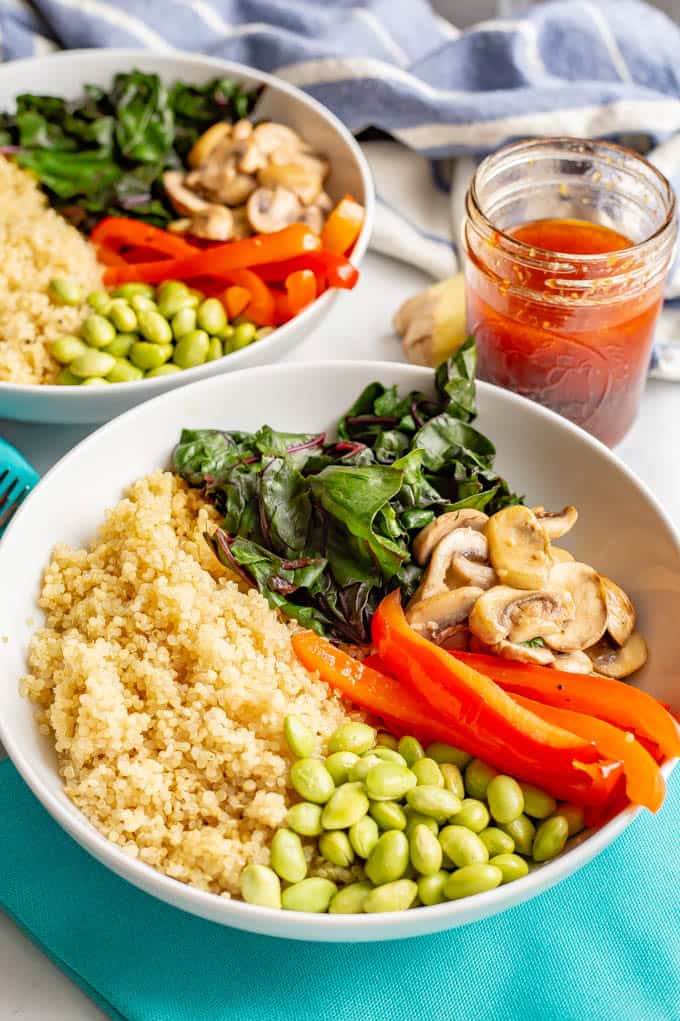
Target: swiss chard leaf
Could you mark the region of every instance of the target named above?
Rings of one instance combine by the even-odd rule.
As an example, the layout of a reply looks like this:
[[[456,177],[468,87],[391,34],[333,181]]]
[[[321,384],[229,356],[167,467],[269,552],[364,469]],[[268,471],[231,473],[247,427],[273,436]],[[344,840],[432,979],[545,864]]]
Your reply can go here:
[[[462,346],[453,356],[438,367],[435,376],[435,385],[442,398],[448,400],[447,412],[465,423],[471,421],[476,417],[475,392],[475,378],[477,359],[474,337],[468,337]]]

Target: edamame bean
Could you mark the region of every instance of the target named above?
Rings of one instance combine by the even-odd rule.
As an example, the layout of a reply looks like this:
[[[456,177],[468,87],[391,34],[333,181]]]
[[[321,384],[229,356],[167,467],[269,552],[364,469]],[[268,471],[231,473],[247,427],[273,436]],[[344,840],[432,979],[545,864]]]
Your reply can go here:
[[[133,344],[139,341],[139,336],[135,333],[118,333],[110,344],[106,345],[102,350],[111,355],[117,358],[127,358]]]
[[[166,363],[146,372],[145,374],[146,378],[175,374],[182,371],[179,367],[171,363]],[[159,348],[159,345],[155,346]]]
[[[456,764],[450,763],[441,763],[439,767],[444,781],[444,787],[460,799],[464,799],[465,795],[465,789],[462,774],[460,769]]]
[[[275,832],[271,842],[270,853],[271,866],[280,877],[288,882],[295,883],[303,879],[307,872],[307,865],[300,838],[295,832],[286,828],[279,828]]]
[[[388,748],[396,751],[398,743],[395,737],[387,732],[383,731],[379,731],[377,735],[376,742],[378,746]]]
[[[396,763],[380,761],[370,769],[365,779],[366,790],[370,798],[374,800],[393,800],[402,798],[406,793],[416,786],[417,780],[414,774],[406,767]]]
[[[81,379],[73,374],[68,367],[64,367],[55,378],[55,384],[62,385],[80,385]]]
[[[154,289],[151,285],[141,282],[129,282],[119,286],[111,292],[111,298],[123,298],[129,301],[133,296],[138,295],[144,296],[152,299],[154,295]]]
[[[327,911],[331,901],[338,891],[336,885],[329,880],[318,877],[309,877],[287,888],[282,895],[282,906],[285,910],[320,913]]]
[[[442,859],[442,847],[437,837],[425,826],[421,824],[414,827],[409,841],[411,862],[416,871],[422,875],[434,875],[441,869]]]
[[[400,830],[404,830],[407,825],[407,817],[402,807],[395,802],[391,801],[374,801],[370,803],[369,814],[375,821],[381,830],[387,830],[391,829]]]
[[[262,327],[257,329],[255,337],[257,341],[261,340],[265,338],[269,335],[274,332],[274,327]]]
[[[134,309],[138,316],[143,312],[148,311],[158,311],[156,303],[152,298],[142,294],[134,294],[129,300],[130,305]]]
[[[222,342],[219,337],[212,336],[209,341],[208,354],[206,360],[209,362],[223,357],[224,352]]]
[[[72,361],[69,366],[71,372],[76,376],[82,379],[90,377],[102,377],[108,374],[114,366],[116,360],[110,355],[98,350],[90,349]]]
[[[490,812],[495,821],[502,823],[509,823],[520,816],[524,810],[524,796],[520,785],[514,778],[504,775],[497,775],[491,779],[488,785],[486,795]]]
[[[172,318],[172,322],[171,326],[174,337],[178,340],[192,332],[196,329],[196,314],[195,309],[188,307],[179,310]]]
[[[417,881],[418,893],[421,901],[423,905],[430,906],[441,903],[447,899],[444,892],[446,883],[449,877],[449,873],[443,870],[441,870],[432,875],[424,875],[419,877]]]
[[[252,864],[245,867],[241,873],[239,882],[241,895],[245,902],[256,905],[281,909],[281,891],[279,878],[273,870],[265,866],[257,864]]]
[[[467,765],[464,772],[464,780],[467,793],[470,797],[480,800],[484,800],[486,796],[487,787],[492,778],[497,775],[497,771],[478,758],[474,758]]]
[[[367,775],[373,767],[382,761],[379,757],[373,754],[373,752],[369,752],[364,754],[353,766],[350,771],[349,778],[352,781],[365,781]]]
[[[195,297],[191,295],[188,288],[183,284],[170,281],[158,294],[158,312],[167,319],[170,319],[182,309],[191,308],[195,308],[197,302]]]
[[[305,800],[290,807],[286,816],[287,827],[302,836],[312,837],[320,835],[323,831],[321,820],[322,809],[320,805]]]
[[[116,330],[111,322],[103,316],[95,313],[87,317],[83,322],[81,329],[83,339],[93,348],[102,348],[111,343],[116,334]]]
[[[67,278],[53,278],[48,285],[48,293],[51,299],[56,303],[63,305],[76,306],[82,302],[82,290],[80,286],[77,282]]]
[[[324,805],[335,791],[335,785],[331,776],[325,767],[324,763],[318,759],[307,757],[294,762],[290,770],[290,782],[299,795],[305,800]]]
[[[396,830],[388,830],[381,835],[371,852],[365,864],[365,871],[368,878],[376,885],[387,883],[400,879],[406,871],[409,864],[409,843],[403,832]]]
[[[350,751],[357,755],[361,755],[373,747],[375,743],[376,735],[375,729],[364,723],[351,721],[338,727],[331,736],[328,743],[328,749],[330,753],[341,751]]]
[[[96,290],[88,293],[86,300],[87,304],[97,313],[101,315],[105,315],[111,303],[111,296],[104,290]]]
[[[129,353],[129,358],[132,363],[143,370],[151,370],[159,368],[162,365],[170,358],[173,352],[172,344],[156,344],[146,341],[136,341],[131,347]]]
[[[169,344],[172,340],[172,331],[169,322],[165,319],[161,313],[150,309],[139,311],[138,318],[139,330],[144,337],[152,343],[159,344]]]
[[[373,888],[369,882],[365,881],[361,881],[350,884],[341,889],[335,894],[330,903],[328,910],[330,914],[358,913],[362,913],[364,901]]]
[[[499,827],[513,839],[515,846],[515,851],[525,855],[531,855],[533,842],[535,834],[535,827],[531,821],[526,815],[522,814],[518,818],[507,824],[503,824]]]
[[[413,763],[411,769],[417,779],[418,785],[431,785],[441,787],[445,786],[442,773],[437,763],[432,758],[424,757]]]
[[[381,746],[377,746],[372,751],[363,754],[373,756],[384,761],[394,762],[405,767],[406,763],[402,756],[394,749]]]
[[[480,838],[487,848],[490,858],[500,854],[512,854],[515,849],[514,841],[511,836],[499,828],[491,826],[478,833]]]
[[[473,798],[466,798],[462,801],[460,811],[454,815],[451,820],[454,824],[462,826],[478,834],[487,827],[490,821],[489,813],[486,806],[483,802]]]
[[[300,717],[289,713],[284,720],[284,737],[292,754],[298,759],[311,757],[315,750],[315,736]]]
[[[584,829],[585,823],[583,809],[576,805],[566,802],[559,805],[559,814],[567,820],[569,836],[572,836]]]
[[[438,822],[444,822],[461,809],[461,802],[455,795],[445,789],[430,785],[416,786],[407,792],[406,796],[409,806],[416,811],[433,818]]]
[[[358,756],[352,752],[346,751],[338,751],[328,756],[325,761],[326,768],[332,777],[335,784],[337,786],[348,781],[352,767],[359,761]]]
[[[438,824],[434,818],[422,814],[409,808],[406,815],[406,833],[409,839],[417,825],[425,825],[435,836],[439,833],[439,828]]]
[[[84,341],[79,338],[72,335],[65,335],[51,342],[50,347],[50,351],[53,357],[59,362],[64,365],[68,364],[78,357],[86,352],[88,348]]]
[[[225,350],[229,353],[243,348],[253,342],[256,332],[256,328],[254,324],[247,322],[239,325],[235,327],[233,334],[229,335],[225,345]]]
[[[413,881],[408,879],[403,879],[379,886],[368,894],[363,902],[363,913],[376,913],[400,911],[406,910],[411,907],[417,896],[418,892],[417,884]]]
[[[440,764],[446,763],[455,765],[461,770],[470,762],[472,757],[465,752],[452,746],[442,742],[433,742],[426,748],[426,755]]]
[[[541,789],[531,784],[520,782],[519,786],[521,788],[524,800],[524,810],[525,814],[533,818],[540,819],[546,818],[554,813],[557,808],[557,802],[551,796]]]
[[[346,833],[339,830],[325,833],[319,838],[318,844],[319,852],[327,861],[340,867],[349,867],[354,860],[354,850]]]
[[[207,334],[200,330],[196,330],[184,336],[177,342],[174,353],[173,362],[183,369],[188,369],[205,363],[209,349],[209,339]]]
[[[513,853],[500,853],[490,858],[489,864],[493,865],[500,869],[503,875],[502,884],[508,883],[527,875],[529,870],[526,860],[520,856]]]
[[[207,298],[198,306],[197,313],[197,322],[199,327],[210,334],[219,335],[227,324],[227,317],[222,303],[216,298]]]
[[[111,383],[118,383],[135,381],[143,377],[143,371],[138,367],[133,365],[123,357],[116,360],[114,367],[107,375],[107,381]]]
[[[569,834],[568,820],[562,815],[554,815],[540,823],[536,831],[531,852],[535,862],[544,862],[558,855],[563,849]]]
[[[322,826],[328,830],[348,829],[368,812],[369,803],[361,783],[345,783],[336,789],[325,806],[322,815]]]
[[[479,863],[484,863],[488,861],[489,855],[486,847],[477,834],[462,826],[456,825],[449,825],[440,831],[439,838],[443,850],[453,863],[459,867]]]
[[[95,386],[108,385],[107,380],[100,376],[95,376],[93,377],[89,377],[83,380],[81,384],[83,386]]]
[[[399,740],[397,749],[410,767],[415,761],[425,757],[425,753],[421,744],[414,736],[404,736]]]
[[[368,858],[379,838],[379,830],[376,821],[369,815],[365,815],[350,827],[349,832],[349,840],[354,850],[359,857],[366,859]]]
[[[137,326],[137,316],[133,308],[123,299],[116,299],[111,302],[107,313],[108,317],[118,331],[125,333],[130,333],[136,330]]]
[[[451,873],[444,888],[445,896],[452,900],[459,899],[491,890],[497,887],[502,883],[503,875],[500,868],[492,865],[479,863],[464,866]]]

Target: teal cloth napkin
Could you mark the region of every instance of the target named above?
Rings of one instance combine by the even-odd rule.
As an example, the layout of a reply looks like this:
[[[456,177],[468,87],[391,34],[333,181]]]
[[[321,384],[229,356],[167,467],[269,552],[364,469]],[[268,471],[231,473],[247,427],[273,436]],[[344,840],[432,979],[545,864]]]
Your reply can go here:
[[[251,935],[200,920],[159,902],[116,877],[78,847],[49,817],[8,762],[0,763],[0,904],[25,932],[113,1018],[128,1021],[673,1021],[680,1016],[680,949],[678,921],[678,823],[680,816],[680,769],[672,778],[666,803],[657,818],[645,813],[609,848],[582,871],[536,899],[496,917],[443,934],[381,944],[308,944]]]

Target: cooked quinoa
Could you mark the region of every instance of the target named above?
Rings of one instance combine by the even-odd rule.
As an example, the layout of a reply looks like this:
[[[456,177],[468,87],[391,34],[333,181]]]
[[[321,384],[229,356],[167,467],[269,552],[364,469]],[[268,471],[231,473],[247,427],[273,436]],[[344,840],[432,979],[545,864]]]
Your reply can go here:
[[[101,285],[101,272],[93,246],[58,213],[49,207],[47,198],[32,175],[0,154],[0,326],[0,381],[28,384],[50,383],[59,367],[48,351],[49,341],[77,329],[86,313],[84,307],[67,307],[54,304],[46,293],[52,278],[67,277],[82,284],[84,295]]]
[[[221,894],[237,894],[239,871],[249,862],[267,863],[273,829],[283,822],[290,793],[285,782],[290,763],[282,735],[285,714],[295,712],[317,733],[321,750],[329,733],[347,718],[347,711],[324,683],[301,667],[292,652],[289,629],[256,590],[242,591],[215,559],[203,537],[216,513],[171,473],[158,472],[134,484],[125,498],[108,515],[98,535],[87,550],[58,545],[45,572],[40,601],[47,625],[34,635],[29,652],[29,674],[21,688],[37,705],[41,727],[53,736],[65,789],[72,801],[103,834],[129,854],[186,883]],[[341,876],[342,870],[312,862],[316,873]]]

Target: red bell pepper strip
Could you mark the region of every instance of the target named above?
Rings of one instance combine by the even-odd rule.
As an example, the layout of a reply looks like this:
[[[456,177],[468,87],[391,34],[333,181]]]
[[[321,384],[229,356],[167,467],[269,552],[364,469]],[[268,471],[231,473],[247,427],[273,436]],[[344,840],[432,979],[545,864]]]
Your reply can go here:
[[[240,315],[245,309],[251,300],[251,293],[244,287],[234,285],[227,287],[222,296],[223,303],[226,309],[227,313],[229,319],[233,319]]]
[[[365,213],[364,207],[349,195],[345,195],[330,213],[323,227],[321,234],[322,246],[325,250],[339,254],[346,253],[355,242],[361,230],[363,224]]]
[[[565,728],[585,739],[595,741],[600,752],[605,757],[622,760],[627,795],[632,803],[644,806],[655,812],[660,808],[665,796],[665,784],[663,776],[653,758],[635,738],[633,734],[589,715],[571,710],[546,705],[519,695],[513,695],[515,701],[548,722]]]
[[[104,265],[109,267],[120,266],[128,266],[127,260],[116,250],[107,246],[102,245],[97,248],[97,257],[99,262]]]
[[[225,243],[200,251],[192,249],[193,254],[185,258],[164,259],[124,269],[115,267],[105,273],[106,284],[117,284],[130,281],[158,283],[166,279],[190,280],[199,276],[209,276],[225,279],[225,273],[266,263],[282,261],[316,251],[320,245],[319,237],[307,225],[295,223],[277,232]]]
[[[317,278],[327,281],[329,286],[345,289],[353,289],[359,278],[359,271],[346,257],[330,252],[320,250],[309,252],[303,255],[278,263],[267,263],[258,267],[258,273],[265,280],[272,283],[283,282],[291,273],[301,269],[311,269]]]
[[[488,677],[460,662],[410,628],[402,609],[400,593],[396,590],[383,599],[372,619],[373,643],[391,675],[412,687],[429,703],[433,712],[456,732],[456,743],[460,748],[521,779],[541,785],[554,796],[587,804],[598,804],[607,799],[621,772],[621,762],[603,761],[595,744],[546,722],[517,704]]]
[[[245,288],[250,292],[251,299],[247,307],[247,317],[260,326],[273,326],[275,322],[275,305],[272,293],[267,284],[253,271],[246,269],[236,269],[224,273],[224,277],[232,284]]]
[[[545,704],[589,714],[635,734],[658,747],[665,757],[672,758],[680,755],[680,729],[670,713],[650,694],[632,686],[611,678],[565,672],[488,655],[452,652],[455,659],[492,677],[506,691],[528,697]]]
[[[313,302],[317,295],[316,277],[311,269],[302,269],[293,272],[286,279],[285,283],[289,302],[289,306],[293,316],[297,315]]]
[[[144,248],[170,256],[182,257],[193,255],[197,249],[181,237],[138,220],[121,217],[106,217],[97,224],[90,234],[90,241],[95,244],[119,251],[128,247]]]

